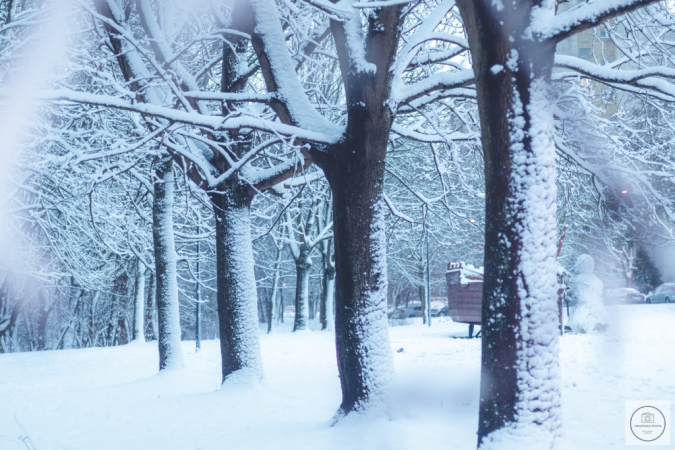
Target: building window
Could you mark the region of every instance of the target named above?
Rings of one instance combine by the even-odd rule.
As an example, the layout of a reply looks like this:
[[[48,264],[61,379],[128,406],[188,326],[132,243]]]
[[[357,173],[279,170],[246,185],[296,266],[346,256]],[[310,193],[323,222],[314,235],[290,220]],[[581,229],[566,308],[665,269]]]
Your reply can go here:
[[[600,32],[600,38],[607,38],[608,36],[608,34],[606,30],[605,29],[601,29]]]
[[[584,48],[579,48],[579,57],[587,58],[591,57],[591,49],[587,47],[582,47]]]

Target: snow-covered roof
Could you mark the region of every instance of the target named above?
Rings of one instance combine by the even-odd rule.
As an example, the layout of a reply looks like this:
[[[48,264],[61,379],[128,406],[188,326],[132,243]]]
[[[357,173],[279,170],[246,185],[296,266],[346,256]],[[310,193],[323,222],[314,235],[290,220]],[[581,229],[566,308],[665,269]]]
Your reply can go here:
[[[458,271],[460,272],[460,283],[465,284],[475,282],[482,282],[484,275],[484,267],[476,267],[470,264],[465,264],[463,261],[458,263],[448,263],[446,274],[447,273]]]

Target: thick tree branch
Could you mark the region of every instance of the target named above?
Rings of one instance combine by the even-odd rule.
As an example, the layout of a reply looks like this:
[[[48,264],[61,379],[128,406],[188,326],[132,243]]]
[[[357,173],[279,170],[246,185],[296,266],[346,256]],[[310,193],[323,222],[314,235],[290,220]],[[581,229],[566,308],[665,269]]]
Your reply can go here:
[[[556,66],[571,69],[578,73],[601,82],[609,84],[613,86],[620,85],[628,85],[633,86],[645,91],[651,91],[657,94],[666,95],[671,101],[675,99],[675,86],[667,79],[675,79],[675,69],[664,67],[655,67],[643,69],[630,69],[624,70],[614,69],[598,65],[579,58],[563,55],[555,55],[555,62]]]
[[[140,103],[111,96],[83,93],[67,89],[42,91],[35,95],[35,100],[52,101],[65,101],[75,103],[104,106],[151,116],[168,120],[175,123],[182,123],[204,128],[215,131],[222,131],[239,130],[243,128],[247,128],[300,139],[307,142],[322,144],[330,144],[335,142],[339,136],[312,131],[301,128],[254,116],[234,115],[230,117],[206,116],[196,113],[192,113],[146,103]],[[0,90],[0,98],[10,96],[11,93],[5,90]]]
[[[546,14],[538,14],[534,16],[529,31],[534,38],[540,41],[550,41],[554,43],[562,41],[575,34],[592,28],[610,19],[658,2],[658,0],[589,0],[577,6],[554,17],[550,17]]]
[[[470,68],[456,72],[438,72],[426,78],[411,85],[401,87],[399,91],[393,93],[392,100],[398,105],[405,103],[409,103],[417,99],[428,95],[435,91],[442,90],[449,90],[468,86],[474,83],[474,72]]]

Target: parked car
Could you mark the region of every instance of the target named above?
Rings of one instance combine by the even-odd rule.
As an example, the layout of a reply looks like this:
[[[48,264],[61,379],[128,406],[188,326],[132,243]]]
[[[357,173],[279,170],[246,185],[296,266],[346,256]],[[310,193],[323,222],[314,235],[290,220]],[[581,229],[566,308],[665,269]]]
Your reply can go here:
[[[652,292],[647,295],[646,299],[646,303],[662,303],[660,302],[669,303],[675,301],[675,283],[666,283],[659,286]]]
[[[421,306],[413,306],[411,307],[405,307],[399,308],[390,313],[389,316],[390,319],[402,319],[418,317],[422,317],[423,315]]]
[[[617,304],[644,303],[646,296],[633,288],[618,288],[606,291],[604,296],[604,300],[605,304]]]
[[[422,306],[411,306],[396,309],[390,312],[387,316],[391,319],[402,319],[419,317],[423,317],[423,311]],[[432,303],[431,313],[432,317],[446,317],[448,314],[448,309],[446,305],[440,308],[435,308]]]

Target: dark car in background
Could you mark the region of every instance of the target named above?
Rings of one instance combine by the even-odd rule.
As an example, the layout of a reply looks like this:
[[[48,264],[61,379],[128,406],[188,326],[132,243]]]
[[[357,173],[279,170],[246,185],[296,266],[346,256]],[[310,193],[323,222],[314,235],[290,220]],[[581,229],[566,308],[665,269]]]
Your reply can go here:
[[[622,304],[643,303],[646,296],[633,288],[618,288],[616,289],[612,289],[605,292],[604,299],[604,304]]]
[[[389,319],[404,319],[418,317],[423,317],[422,310],[422,306],[413,306],[411,307],[404,307],[396,309],[389,313]]]
[[[666,283],[659,286],[652,292],[647,295],[646,299],[646,303],[670,303],[675,301],[675,283]]]
[[[423,317],[423,311],[422,306],[417,306],[403,307],[395,309],[388,314],[389,319],[405,319],[410,318]],[[432,317],[446,317],[448,314],[448,309],[446,305],[440,308],[434,307],[433,302],[432,304],[431,313]]]

